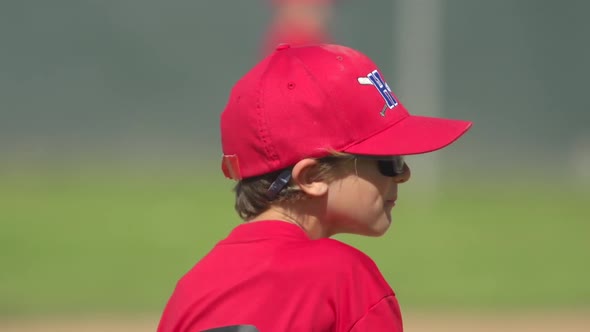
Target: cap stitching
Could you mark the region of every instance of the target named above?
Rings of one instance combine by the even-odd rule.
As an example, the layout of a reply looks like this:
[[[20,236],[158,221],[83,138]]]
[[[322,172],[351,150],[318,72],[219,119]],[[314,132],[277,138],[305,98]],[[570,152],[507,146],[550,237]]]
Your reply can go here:
[[[293,53],[292,57],[298,61],[302,66],[310,80],[314,82],[317,88],[327,100],[329,104],[332,98],[330,94],[326,92],[323,86],[317,79],[317,76],[313,72],[308,66],[306,62],[302,59],[294,52]],[[322,147],[316,149],[316,152],[311,152],[302,158],[310,157],[315,155],[320,156],[327,155],[332,148],[330,147]],[[330,52],[322,48],[322,52],[323,51],[327,53],[331,53]]]
[[[272,163],[280,160],[280,158],[273,147],[271,142],[270,133],[267,127],[267,123],[265,115],[263,100],[264,96],[263,84],[268,72],[272,65],[271,64],[275,59],[276,55],[269,60],[264,71],[260,77],[258,88],[258,95],[256,107],[257,111],[259,126],[258,131],[259,137],[261,141],[266,154],[267,160],[264,160],[270,163],[272,169]]]
[[[331,100],[330,96],[324,89],[321,84],[320,85],[317,79],[316,80],[316,75],[313,74],[311,70],[307,65],[300,57],[295,54],[293,54],[293,58],[294,58],[301,63],[307,74],[316,85],[317,89],[321,91],[324,96],[329,101]]]

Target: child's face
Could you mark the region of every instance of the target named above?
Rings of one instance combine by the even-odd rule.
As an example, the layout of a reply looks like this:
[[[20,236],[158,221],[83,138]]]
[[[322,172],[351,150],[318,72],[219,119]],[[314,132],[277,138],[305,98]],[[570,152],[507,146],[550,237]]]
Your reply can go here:
[[[357,158],[355,169],[348,175],[329,184],[326,223],[331,229],[331,234],[342,233],[350,233],[362,235],[379,236],[386,232],[392,220],[391,210],[395,205],[398,193],[398,184],[408,181],[410,177],[410,168],[406,165],[403,173],[394,177],[390,177],[383,175],[378,171],[377,160]]]

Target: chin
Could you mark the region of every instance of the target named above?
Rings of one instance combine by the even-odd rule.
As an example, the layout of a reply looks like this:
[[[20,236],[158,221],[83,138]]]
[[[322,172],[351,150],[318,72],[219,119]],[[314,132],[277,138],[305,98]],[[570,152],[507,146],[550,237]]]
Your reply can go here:
[[[387,218],[388,219],[380,220],[370,229],[368,231],[369,234],[365,234],[368,236],[377,237],[383,236],[388,230],[390,226],[390,220]]]

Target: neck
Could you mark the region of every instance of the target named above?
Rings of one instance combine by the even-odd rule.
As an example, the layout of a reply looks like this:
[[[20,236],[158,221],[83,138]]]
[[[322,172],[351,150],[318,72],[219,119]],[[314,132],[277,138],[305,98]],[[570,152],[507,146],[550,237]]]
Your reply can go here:
[[[299,212],[294,209],[280,206],[273,206],[247,222],[253,222],[267,220],[274,220],[292,223],[299,226],[305,231],[309,238],[313,240],[317,239],[330,237],[332,235],[320,221],[318,217],[313,214]]]

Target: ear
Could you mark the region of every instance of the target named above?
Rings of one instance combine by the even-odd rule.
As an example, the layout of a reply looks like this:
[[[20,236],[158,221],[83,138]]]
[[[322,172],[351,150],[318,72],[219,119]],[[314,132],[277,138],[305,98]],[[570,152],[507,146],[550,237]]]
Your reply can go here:
[[[314,179],[313,175],[314,175],[313,169],[318,165],[318,161],[314,159],[307,158],[301,160],[294,165],[292,172],[292,181],[299,186],[300,189],[308,195],[315,197],[324,196],[327,192],[329,187],[327,182],[315,179]]]

